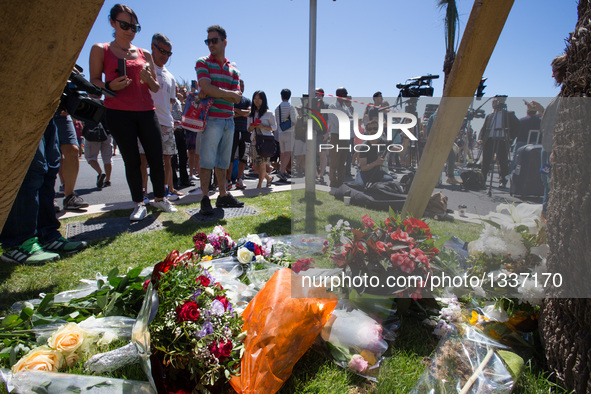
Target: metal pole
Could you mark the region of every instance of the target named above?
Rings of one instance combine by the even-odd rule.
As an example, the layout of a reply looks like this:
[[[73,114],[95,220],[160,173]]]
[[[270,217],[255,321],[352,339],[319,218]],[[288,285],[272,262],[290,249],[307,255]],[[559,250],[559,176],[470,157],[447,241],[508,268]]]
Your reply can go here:
[[[305,200],[306,208],[305,229],[307,233],[316,233],[316,224],[315,211],[316,199],[315,190],[316,168],[316,136],[314,132],[313,139],[306,141],[305,186]],[[315,94],[316,52],[316,37],[317,15],[317,0],[310,0],[309,35],[309,68],[308,101],[307,106],[311,107]]]

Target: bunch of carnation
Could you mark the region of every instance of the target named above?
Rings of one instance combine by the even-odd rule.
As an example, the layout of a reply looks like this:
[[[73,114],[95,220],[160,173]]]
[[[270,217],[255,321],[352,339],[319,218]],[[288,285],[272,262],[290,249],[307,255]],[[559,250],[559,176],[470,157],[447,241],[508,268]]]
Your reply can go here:
[[[409,296],[414,299],[422,299],[422,287],[426,284],[426,280],[432,272],[431,261],[439,251],[435,246],[430,229],[427,224],[420,220],[414,218],[402,219],[398,217],[390,217],[380,226],[366,214],[362,219],[364,227],[360,229],[351,229],[347,222],[339,221],[335,227],[327,226],[329,243],[325,248],[333,262],[340,267],[349,267],[352,273],[361,274],[369,272],[374,275],[379,272],[388,275],[421,277],[417,287],[409,286],[393,290],[399,296]]]
[[[213,230],[211,234],[199,233],[192,237],[195,243],[194,252],[200,256],[219,256],[230,252],[236,245],[230,236],[223,227],[218,225]]]

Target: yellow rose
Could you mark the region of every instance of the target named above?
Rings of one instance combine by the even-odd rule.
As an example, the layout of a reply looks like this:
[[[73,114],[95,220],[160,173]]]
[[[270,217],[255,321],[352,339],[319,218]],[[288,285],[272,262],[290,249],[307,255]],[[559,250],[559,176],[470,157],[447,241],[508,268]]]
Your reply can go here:
[[[65,362],[68,367],[71,367],[77,363],[80,357],[78,353],[77,352],[73,352],[64,356]]]
[[[48,341],[48,346],[56,350],[66,353],[74,352],[81,346],[84,341],[86,334],[76,323],[68,323],[52,334],[52,335]]]
[[[12,372],[14,373],[25,370],[55,372],[63,365],[63,356],[58,352],[46,346],[42,346],[34,349],[20,359],[12,368]]]
[[[251,263],[254,256],[254,253],[244,247],[238,249],[237,257],[240,263],[245,264]]]
[[[375,354],[367,350],[364,350],[359,354],[368,362],[369,366],[372,366],[376,364],[377,362],[375,355]]]

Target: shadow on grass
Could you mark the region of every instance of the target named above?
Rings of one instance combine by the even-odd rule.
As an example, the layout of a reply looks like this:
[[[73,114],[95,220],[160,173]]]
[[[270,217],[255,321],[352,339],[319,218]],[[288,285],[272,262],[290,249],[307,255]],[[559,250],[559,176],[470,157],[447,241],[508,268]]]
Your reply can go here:
[[[50,286],[42,288],[32,289],[30,291],[12,292],[2,294],[2,297],[0,301],[0,315],[4,315],[10,308],[15,302],[21,301],[25,301],[33,299],[38,299],[40,293],[49,293],[54,292],[55,286]],[[5,279],[4,272],[2,272],[2,278],[0,279],[0,283]]]
[[[256,234],[266,233],[268,235],[275,236],[286,235],[291,234],[291,220],[289,217],[281,216],[277,216],[271,220],[264,223],[260,223],[253,228],[253,232]]]

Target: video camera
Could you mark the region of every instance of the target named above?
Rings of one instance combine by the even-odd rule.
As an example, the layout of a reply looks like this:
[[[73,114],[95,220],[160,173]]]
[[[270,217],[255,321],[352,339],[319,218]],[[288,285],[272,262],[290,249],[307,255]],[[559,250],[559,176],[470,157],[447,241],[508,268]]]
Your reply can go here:
[[[60,100],[59,108],[66,111],[74,118],[82,121],[96,124],[101,120],[104,110],[104,106],[89,97],[88,94],[99,96],[103,95],[110,97],[115,97],[115,93],[107,89],[99,87],[91,83],[84,78],[81,73],[84,70],[76,64],[65,87]]]
[[[400,97],[414,97],[425,96],[432,97],[434,92],[434,88],[432,86],[432,79],[438,79],[440,75],[433,75],[429,74],[424,76],[414,77],[406,80],[404,84],[396,84],[396,88],[400,89]]]
[[[486,114],[484,109],[469,109],[465,118],[465,119],[470,121],[476,118],[485,118]]]

